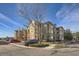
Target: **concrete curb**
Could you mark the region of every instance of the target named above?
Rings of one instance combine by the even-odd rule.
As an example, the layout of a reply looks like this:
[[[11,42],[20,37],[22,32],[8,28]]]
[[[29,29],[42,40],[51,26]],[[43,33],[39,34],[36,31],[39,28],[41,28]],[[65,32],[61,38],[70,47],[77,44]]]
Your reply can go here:
[[[12,45],[19,47],[26,48],[30,48],[41,49],[52,49],[54,47],[46,47],[42,48],[36,47],[30,47],[21,45],[14,43],[9,43]]]
[[[9,43],[12,45],[13,45],[24,48],[36,48],[34,47],[29,47],[17,44],[13,43]]]

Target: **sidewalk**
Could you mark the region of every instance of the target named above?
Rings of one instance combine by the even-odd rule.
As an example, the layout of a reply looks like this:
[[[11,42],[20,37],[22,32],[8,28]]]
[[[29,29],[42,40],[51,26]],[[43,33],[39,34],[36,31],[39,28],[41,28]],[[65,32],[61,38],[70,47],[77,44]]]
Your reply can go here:
[[[53,49],[55,45],[56,44],[52,44],[49,46],[44,48],[47,49]]]

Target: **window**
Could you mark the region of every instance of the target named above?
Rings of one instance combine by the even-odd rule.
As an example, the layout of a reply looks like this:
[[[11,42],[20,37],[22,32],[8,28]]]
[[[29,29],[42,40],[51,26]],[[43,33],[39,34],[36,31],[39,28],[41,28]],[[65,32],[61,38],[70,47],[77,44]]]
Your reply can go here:
[[[45,24],[44,26],[46,27],[48,25]]]
[[[33,32],[33,30],[30,31]]]

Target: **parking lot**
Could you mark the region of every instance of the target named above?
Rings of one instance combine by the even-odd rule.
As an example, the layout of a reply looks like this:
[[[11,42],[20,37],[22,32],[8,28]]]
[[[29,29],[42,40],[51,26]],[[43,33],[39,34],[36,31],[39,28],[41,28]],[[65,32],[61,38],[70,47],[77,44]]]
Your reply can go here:
[[[0,57],[1,55],[4,56],[28,56],[41,55],[41,56],[48,55],[50,54],[50,50],[37,48],[26,48],[18,47],[10,44],[8,45],[0,45]]]
[[[72,48],[62,48],[58,49],[48,48],[30,48],[26,47],[28,48],[18,46],[17,44],[17,46],[13,44],[2,44],[1,42],[0,47],[0,56],[79,56],[79,44],[74,44],[76,45],[73,44],[68,46],[72,46]],[[73,47],[76,46],[78,47]],[[3,41],[3,43],[4,43],[4,42]]]

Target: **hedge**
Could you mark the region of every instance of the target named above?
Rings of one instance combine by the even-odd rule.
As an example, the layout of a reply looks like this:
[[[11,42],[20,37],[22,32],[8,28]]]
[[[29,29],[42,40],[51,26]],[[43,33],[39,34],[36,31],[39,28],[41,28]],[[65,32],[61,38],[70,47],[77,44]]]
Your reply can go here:
[[[36,43],[38,44],[29,44],[29,46],[36,47],[44,47],[49,46],[49,44],[41,43],[42,44]]]

